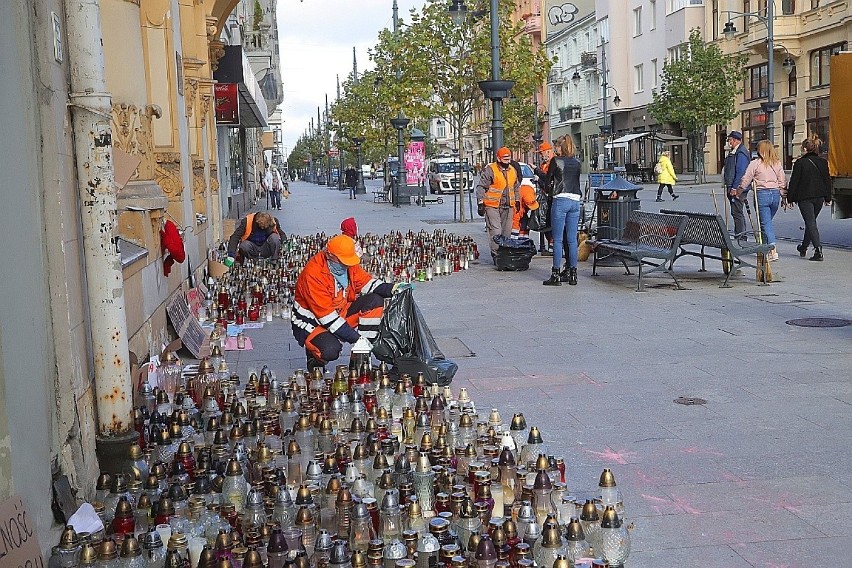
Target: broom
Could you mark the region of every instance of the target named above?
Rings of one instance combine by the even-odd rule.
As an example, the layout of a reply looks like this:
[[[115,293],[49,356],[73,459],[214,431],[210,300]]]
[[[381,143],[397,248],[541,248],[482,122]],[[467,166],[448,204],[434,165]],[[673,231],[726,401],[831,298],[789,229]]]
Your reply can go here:
[[[756,237],[756,240],[759,245],[763,245],[763,237],[760,223],[759,210],[757,200],[757,189],[752,185],[752,191],[754,195],[755,205],[755,216],[757,219],[757,227],[755,224],[752,214],[750,205],[747,198],[744,202],[752,229]],[[757,256],[756,280],[764,284],[772,281],[772,276],[771,267],[764,253],[758,251]]]

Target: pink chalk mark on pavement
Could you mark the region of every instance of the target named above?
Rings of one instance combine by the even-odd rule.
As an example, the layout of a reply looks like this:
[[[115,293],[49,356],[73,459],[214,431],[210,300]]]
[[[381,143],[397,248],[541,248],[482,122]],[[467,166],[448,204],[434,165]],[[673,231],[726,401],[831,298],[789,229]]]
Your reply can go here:
[[[698,446],[692,446],[681,449],[682,453],[691,454],[704,454],[718,456],[724,456],[724,454],[712,450],[699,448]]]
[[[584,449],[586,452],[596,456],[602,460],[616,463],[620,465],[627,465],[629,456],[637,453],[624,450],[617,452],[608,447],[602,452],[598,452],[588,449]]]

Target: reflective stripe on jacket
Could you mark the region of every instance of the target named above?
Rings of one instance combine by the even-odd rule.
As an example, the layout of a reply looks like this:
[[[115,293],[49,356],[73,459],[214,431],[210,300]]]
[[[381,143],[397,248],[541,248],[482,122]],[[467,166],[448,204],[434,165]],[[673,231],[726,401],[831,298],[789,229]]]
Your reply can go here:
[[[505,172],[495,162],[488,165],[492,169],[493,175],[493,181],[485,193],[483,203],[487,207],[497,208],[501,206],[501,199],[503,205],[507,205],[513,209],[516,201],[516,192],[514,189],[517,183],[517,174],[515,168],[510,165]],[[504,193],[508,194],[506,200],[503,200]]]
[[[251,234],[253,229],[253,223],[255,215],[256,214],[252,213],[246,216],[246,227],[244,232],[241,238],[241,242],[247,240]],[[273,222],[273,228],[272,233],[278,234],[277,222]]]
[[[351,303],[355,301],[359,294],[367,294],[375,291],[383,282],[373,277],[357,264],[348,268],[348,287],[344,290],[340,288],[329,269],[325,252],[321,251],[310,259],[297,279],[294,297],[294,307],[291,318],[292,325],[310,333],[320,326],[335,334],[344,326],[348,326],[345,315]]]

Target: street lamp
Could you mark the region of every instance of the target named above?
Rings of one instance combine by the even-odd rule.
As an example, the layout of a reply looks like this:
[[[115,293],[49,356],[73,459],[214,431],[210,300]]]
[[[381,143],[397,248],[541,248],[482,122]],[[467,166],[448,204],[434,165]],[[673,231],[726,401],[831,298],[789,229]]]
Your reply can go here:
[[[398,165],[396,181],[393,187],[393,193],[392,198],[394,207],[400,207],[399,199],[400,195],[400,184],[407,183],[407,174],[405,166],[404,153],[404,142],[403,131],[408,127],[410,120],[400,111],[397,118],[391,119],[390,123],[397,131],[397,145]]]
[[[760,104],[767,116],[767,139],[774,145],[774,123],[773,114],[780,107],[780,103],[774,100],[774,0],[769,0],[766,4],[766,17],[758,12],[751,12],[723,11],[729,18],[724,27],[723,32],[726,39],[730,40],[734,38],[737,33],[737,29],[730,16],[746,18],[752,17],[763,23],[767,29],[767,76],[768,82],[767,101]],[[788,54],[785,58],[782,66],[786,73],[790,75],[796,64]]]
[[[501,79],[499,43],[499,23],[498,0],[490,0],[489,7],[490,17],[491,55],[491,79],[487,81],[480,81],[478,85],[486,98],[492,101],[492,137],[494,152],[493,160],[496,160],[496,150],[503,146],[503,130],[502,101],[507,97],[515,82]],[[468,15],[468,9],[464,0],[453,0],[448,11],[454,23],[459,27],[463,24]]]
[[[365,137],[354,137],[352,140],[356,147],[357,165],[356,183],[355,194],[366,194],[366,190],[363,179],[363,177],[361,147],[365,140]]]

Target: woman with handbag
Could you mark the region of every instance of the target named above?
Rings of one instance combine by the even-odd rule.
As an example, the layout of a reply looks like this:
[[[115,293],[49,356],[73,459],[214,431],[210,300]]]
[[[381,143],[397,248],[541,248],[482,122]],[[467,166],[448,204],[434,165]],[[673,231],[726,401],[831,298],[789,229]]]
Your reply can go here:
[[[578,244],[577,240],[582,196],[580,185],[580,163],[575,156],[576,148],[572,137],[568,135],[560,138],[557,142],[558,155],[551,160],[547,175],[548,186],[552,197],[551,222],[553,241],[553,260],[551,277],[542,283],[547,286],[560,286],[563,281],[571,285],[577,285]],[[562,270],[563,242],[566,238],[568,245],[568,256],[566,267]]]
[[[763,242],[768,244],[772,247],[767,256],[768,261],[777,261],[776,236],[773,228],[772,221],[780,206],[782,197],[786,197],[787,180],[781,161],[773,144],[767,140],[763,140],[758,143],[757,149],[758,159],[752,161],[747,168],[739,185],[738,194],[742,194],[754,182],[757,191],[756,196],[759,218],[760,229],[763,235]]]
[[[818,155],[820,141],[816,139],[807,139],[802,142],[802,154],[794,163],[787,195],[787,201],[798,204],[800,213],[805,223],[805,227],[802,244],[796,247],[801,257],[806,256],[809,245],[814,246],[814,255],[808,260],[815,261],[823,261],[823,256],[817,222],[817,218],[823,206],[831,204],[831,180],[826,160]]]

